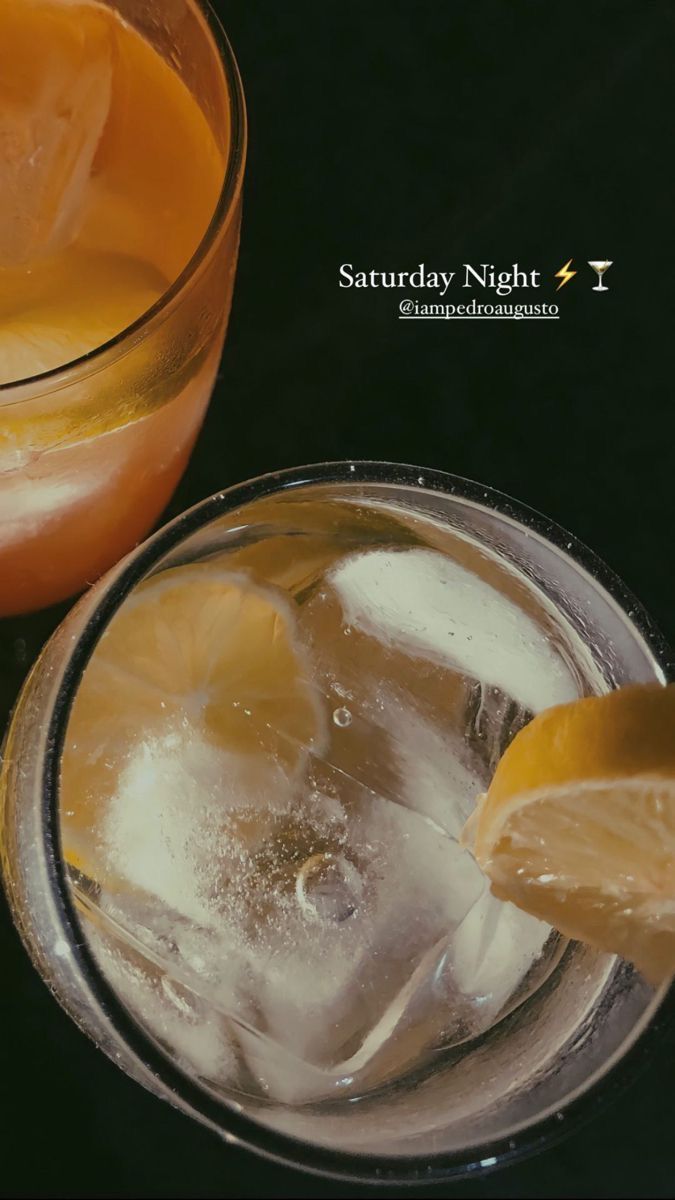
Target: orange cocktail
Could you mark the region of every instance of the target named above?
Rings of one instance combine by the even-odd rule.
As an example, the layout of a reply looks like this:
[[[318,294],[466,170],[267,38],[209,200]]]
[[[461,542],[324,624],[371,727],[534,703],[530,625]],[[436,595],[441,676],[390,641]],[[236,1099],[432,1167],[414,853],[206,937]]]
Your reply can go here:
[[[158,4],[113,0],[103,4],[64,0],[0,0],[0,616],[34,609],[70,595],[96,578],[142,537],[164,507],[184,469],[206,408],[216,372],[231,301],[237,254],[245,137],[243,101],[237,69],[222,31],[196,0],[174,0]]]

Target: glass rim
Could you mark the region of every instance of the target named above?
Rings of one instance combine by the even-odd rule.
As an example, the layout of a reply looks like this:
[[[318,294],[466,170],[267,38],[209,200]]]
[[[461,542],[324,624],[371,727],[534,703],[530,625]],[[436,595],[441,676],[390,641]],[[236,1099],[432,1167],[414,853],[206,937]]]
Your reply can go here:
[[[189,285],[208,255],[218,234],[226,227],[233,214],[242,186],[247,146],[247,121],[243,85],[234,53],[219,17],[208,0],[189,0],[203,19],[212,39],[217,58],[223,69],[230,110],[231,136],[223,181],[211,219],[191,257],[177,276],[152,305],[115,335],[93,349],[57,367],[5,383],[0,382],[0,408],[47,395],[90,375],[123,355],[128,345],[143,336],[163,318],[164,314]]]
[[[131,591],[146,574],[185,539],[214,520],[263,497],[315,484],[382,484],[443,493],[516,523],[558,550],[603,588],[637,630],[666,679],[675,677],[669,646],[639,601],[602,560],[582,542],[537,511],[488,486],[438,470],[376,461],[347,460],[286,469],[255,477],[202,500],[160,529],[119,563],[69,651],[47,722],[47,737],[41,775],[42,831],[43,849],[56,917],[86,986],[114,1030],[143,1066],[209,1127],[231,1142],[279,1163],[326,1177],[365,1183],[432,1183],[483,1173],[524,1158],[563,1139],[619,1094],[648,1062],[662,1035],[675,1026],[675,981],[661,987],[625,1049],[618,1048],[603,1067],[597,1068],[587,1083],[572,1090],[570,1099],[499,1137],[451,1151],[391,1156],[336,1149],[279,1131],[238,1110],[235,1101],[219,1100],[202,1088],[137,1023],[98,966],[77,913],[67,878],[62,850],[59,813],[59,768],[70,712],[80,678],[103,632]]]

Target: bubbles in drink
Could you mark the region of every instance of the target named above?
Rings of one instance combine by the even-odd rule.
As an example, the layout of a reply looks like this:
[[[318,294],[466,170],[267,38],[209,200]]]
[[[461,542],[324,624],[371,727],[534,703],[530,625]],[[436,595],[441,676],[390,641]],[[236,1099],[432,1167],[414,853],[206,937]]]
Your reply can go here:
[[[507,742],[535,710],[593,688],[592,669],[559,616],[523,575],[468,539],[427,519],[363,502],[278,499],[258,503],[214,534],[202,565],[177,567],[146,583],[113,624],[88,668],[73,711],[63,773],[63,835],[89,937],[104,970],[141,1023],[177,1058],[219,1089],[295,1104],[362,1095],[432,1066],[439,1054],[479,1037],[536,990],[555,966],[563,943],[547,926],[491,896],[486,879],[458,837]]]

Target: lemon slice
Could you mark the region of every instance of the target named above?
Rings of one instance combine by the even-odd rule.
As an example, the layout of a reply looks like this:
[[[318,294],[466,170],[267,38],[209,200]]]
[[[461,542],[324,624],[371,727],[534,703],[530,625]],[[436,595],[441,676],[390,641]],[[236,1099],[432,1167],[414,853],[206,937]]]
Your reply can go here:
[[[175,745],[175,770],[169,766],[169,774],[190,773],[199,746],[205,755],[221,752],[224,785],[212,802],[222,806],[222,820],[232,820],[228,807],[228,782],[236,777],[240,837],[260,824],[268,807],[272,811],[280,778],[288,782],[323,736],[323,715],[308,679],[309,665],[295,635],[292,610],[278,593],[255,584],[248,578],[207,565],[173,568],[141,584],[112,621],[84,673],[70,716],[61,774],[61,817],[65,854],[71,863],[99,882],[106,871],[102,846],[108,813],[130,764],[155,744]],[[154,795],[146,799],[161,826],[161,799]],[[258,813],[246,794],[248,789],[258,797]],[[157,789],[157,778],[148,777],[148,787]],[[201,803],[197,784],[191,795]],[[140,788],[138,805],[147,803]]]
[[[655,983],[675,973],[675,686],[636,685],[546,710],[520,731],[503,756],[489,788],[466,827],[464,840],[472,844],[478,863],[489,876],[495,894],[555,926],[566,935],[628,959]]]
[[[19,270],[0,271],[0,383],[14,382],[64,365],[97,348],[119,333],[155,303],[166,286],[162,278],[150,265],[125,257],[70,248],[60,256],[38,265],[30,272]]]

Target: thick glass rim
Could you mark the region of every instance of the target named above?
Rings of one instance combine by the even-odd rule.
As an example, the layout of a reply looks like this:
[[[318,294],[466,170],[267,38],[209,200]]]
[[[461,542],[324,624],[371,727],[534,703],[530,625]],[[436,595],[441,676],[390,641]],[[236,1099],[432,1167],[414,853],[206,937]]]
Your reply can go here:
[[[176,278],[154,303],[121,331],[92,350],[60,366],[17,380],[0,384],[0,408],[52,393],[96,372],[121,356],[160,323],[177,298],[183,294],[207,257],[218,235],[232,217],[242,187],[247,145],[247,122],[243,86],[234,53],[218,16],[208,0],[190,0],[203,20],[212,38],[219,62],[223,68],[230,107],[231,130],[229,152],[222,186],[211,220],[192,256]]]
[[[382,462],[340,461],[287,469],[253,478],[203,500],[160,529],[109,573],[111,578],[69,652],[49,718],[41,781],[43,851],[56,914],[76,965],[98,1006],[119,1036],[153,1076],[209,1126],[229,1141],[280,1163],[328,1177],[366,1183],[433,1183],[482,1173],[526,1157],[563,1139],[624,1089],[649,1060],[663,1035],[675,1027],[675,982],[670,983],[624,1051],[615,1052],[604,1069],[598,1069],[587,1085],[576,1087],[569,1101],[497,1139],[434,1155],[383,1156],[331,1149],[275,1130],[202,1090],[138,1025],[101,972],[87,942],[67,880],[61,842],[59,814],[59,768],[70,712],[81,675],[108,623],[137,583],[183,540],[217,518],[265,496],[314,484],[384,484],[445,493],[517,524],[552,545],[603,588],[634,625],[667,679],[675,677],[669,647],[641,604],[603,561],[572,535],[540,513],[487,486],[436,470]]]

